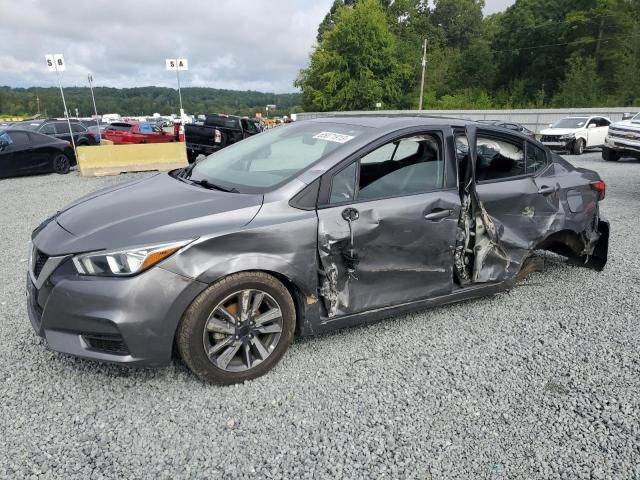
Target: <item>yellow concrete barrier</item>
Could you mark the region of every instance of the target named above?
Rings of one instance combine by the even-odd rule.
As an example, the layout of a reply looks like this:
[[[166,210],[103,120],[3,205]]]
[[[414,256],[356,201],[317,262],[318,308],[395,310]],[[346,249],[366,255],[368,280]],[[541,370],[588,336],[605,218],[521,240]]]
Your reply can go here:
[[[169,170],[188,166],[185,144],[181,142],[172,142],[172,143],[116,145],[83,146],[77,148],[78,164],[81,176],[97,176],[116,175],[120,173],[155,170]]]

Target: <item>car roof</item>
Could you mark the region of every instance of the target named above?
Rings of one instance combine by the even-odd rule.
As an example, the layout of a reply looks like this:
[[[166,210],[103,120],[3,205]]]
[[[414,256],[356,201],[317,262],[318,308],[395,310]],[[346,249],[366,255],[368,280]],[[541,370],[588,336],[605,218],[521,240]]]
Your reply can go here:
[[[343,116],[325,117],[309,120],[305,120],[305,122],[325,123],[340,123],[372,128],[379,129],[400,128],[418,126],[443,126],[462,127],[477,124],[473,121],[456,118],[443,117],[410,115],[387,116],[383,115],[362,115],[360,116]]]

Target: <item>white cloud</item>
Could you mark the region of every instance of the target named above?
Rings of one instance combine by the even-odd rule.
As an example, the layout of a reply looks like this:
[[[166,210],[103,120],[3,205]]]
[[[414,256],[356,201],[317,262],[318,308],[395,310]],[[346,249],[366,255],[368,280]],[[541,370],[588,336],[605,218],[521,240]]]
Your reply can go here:
[[[115,2],[111,0],[67,0],[60,2],[41,0],[0,0],[0,16],[2,23],[0,34],[3,55],[0,59],[0,85],[21,86],[55,86],[55,77],[47,72],[44,57],[46,53],[63,53],[68,66],[63,78],[65,85],[85,85],[87,73],[92,73],[97,85],[124,87],[151,85],[175,87],[175,77],[164,69],[164,59],[181,56],[189,58],[190,71],[180,76],[183,86],[204,86],[239,89],[255,89],[279,92],[293,91],[293,82],[299,69],[305,66],[315,38],[318,25],[330,7],[332,0],[193,0],[178,2],[166,0]]]

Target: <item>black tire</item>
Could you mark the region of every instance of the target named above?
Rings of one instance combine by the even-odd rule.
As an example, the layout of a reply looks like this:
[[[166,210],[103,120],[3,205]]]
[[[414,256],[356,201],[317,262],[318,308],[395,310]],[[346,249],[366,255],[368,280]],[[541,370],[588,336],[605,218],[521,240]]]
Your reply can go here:
[[[603,147],[602,152],[602,157],[604,160],[609,162],[618,161],[621,157],[620,153],[616,151],[606,147]]]
[[[575,155],[581,155],[584,151],[585,143],[583,139],[576,139],[573,144],[572,149],[572,153]]]
[[[193,373],[205,382],[225,385],[238,383],[262,376],[277,364],[288,348],[293,339],[296,321],[296,311],[290,293],[282,283],[272,276],[262,272],[243,272],[231,275],[213,284],[199,295],[186,310],[176,331],[176,345],[181,358]],[[270,345],[265,358],[258,358],[261,354],[252,347],[254,340],[264,347],[258,337],[261,333],[255,334],[255,339],[250,332],[244,336],[232,322],[227,322],[223,328],[235,330],[236,335],[226,333],[216,333],[207,327],[211,318],[217,321],[214,314],[223,302],[245,291],[262,292],[277,304],[281,315],[279,319],[281,331],[277,334],[266,334],[266,339],[277,337],[276,344]],[[205,342],[211,339],[210,335],[223,337],[210,349],[214,350],[228,340],[232,343],[220,350],[218,359],[241,343],[237,353],[231,354],[232,359],[226,366],[245,370],[231,371],[222,368],[212,360],[206,350]],[[245,349],[250,350],[249,357],[253,354],[257,363],[254,367],[251,360],[245,361]],[[241,318],[239,312],[237,301],[236,308],[237,319]]]
[[[70,170],[71,162],[69,158],[66,154],[58,152],[53,154],[51,158],[52,165],[52,169],[55,173],[62,174],[67,174]]]

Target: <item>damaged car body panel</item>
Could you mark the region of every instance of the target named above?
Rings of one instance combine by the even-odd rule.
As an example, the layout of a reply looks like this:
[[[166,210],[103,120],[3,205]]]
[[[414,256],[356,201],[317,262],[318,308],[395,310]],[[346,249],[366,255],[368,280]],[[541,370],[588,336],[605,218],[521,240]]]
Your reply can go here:
[[[407,186],[407,178],[415,179],[426,172],[433,176],[433,158],[395,158],[402,143],[416,139],[416,135],[399,137],[379,160],[378,166],[368,160],[372,153],[363,153],[360,159],[322,179],[330,198],[320,198],[318,206],[318,252],[320,260],[319,289],[325,311],[323,325],[351,325],[364,320],[359,312],[385,314],[473,297],[509,288],[525,273],[540,268],[541,262],[531,262],[535,250],[546,249],[568,257],[571,263],[601,270],[607,262],[609,223],[600,217],[598,203],[604,196],[604,184],[595,172],[575,168],[537,143],[520,136],[509,135],[496,129],[478,129],[474,124],[452,131],[455,154],[448,161],[456,165],[456,185],[442,184],[442,188],[432,193],[410,190],[395,193],[391,187],[383,200],[371,201],[360,193],[371,189],[372,165],[386,175],[402,178]],[[439,223],[424,222],[434,213]],[[387,163],[408,163],[391,168]],[[406,153],[417,153],[405,146]]]

